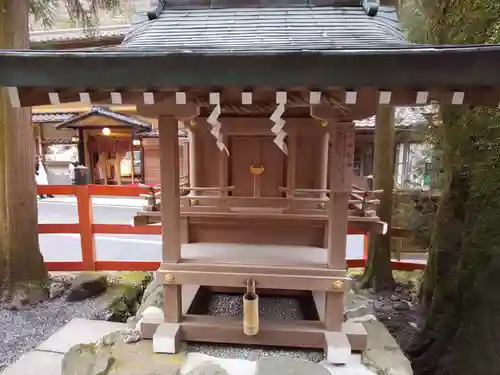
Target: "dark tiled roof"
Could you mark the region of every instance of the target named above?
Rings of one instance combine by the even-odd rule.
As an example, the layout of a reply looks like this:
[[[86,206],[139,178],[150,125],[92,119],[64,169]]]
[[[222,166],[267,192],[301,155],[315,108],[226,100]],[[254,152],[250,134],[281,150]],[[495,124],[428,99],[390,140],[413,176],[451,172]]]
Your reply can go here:
[[[57,125],[57,128],[74,127],[80,121],[92,116],[101,116],[116,120],[121,122],[124,124],[133,126],[143,130],[148,131],[152,129],[151,124],[141,121],[133,117],[129,116],[116,112],[115,112],[103,107],[93,107],[90,111],[82,114],[77,115],[68,119]]]
[[[66,145],[71,145],[76,144],[72,139],[68,138],[50,138],[46,139],[43,139],[41,142],[42,144],[47,145],[55,145],[59,144]]]
[[[158,138],[159,134],[157,127],[148,131],[142,131],[137,133],[137,136],[140,138]],[[187,135],[187,131],[183,129],[179,129],[178,134],[179,137],[186,137]]]
[[[203,0],[193,0],[187,1],[175,0],[166,2],[165,7],[158,15],[157,19],[142,22],[135,25],[118,48],[123,49],[153,49],[176,52],[257,52],[310,50],[364,49],[371,48],[406,47],[413,46],[405,38],[399,25],[396,9],[392,7],[381,6],[375,16],[370,16],[361,1],[344,0],[340,1],[310,0],[268,0],[265,7],[259,7],[254,5],[226,7],[207,7],[215,1]],[[327,4],[341,4],[338,6],[310,6],[311,2]],[[218,0],[219,3],[235,4],[226,0]],[[261,2],[248,0],[244,4],[252,4]]]
[[[38,114],[34,113],[33,115],[32,113],[32,122],[35,123],[55,123],[65,121],[79,114],[77,113],[42,113]]]

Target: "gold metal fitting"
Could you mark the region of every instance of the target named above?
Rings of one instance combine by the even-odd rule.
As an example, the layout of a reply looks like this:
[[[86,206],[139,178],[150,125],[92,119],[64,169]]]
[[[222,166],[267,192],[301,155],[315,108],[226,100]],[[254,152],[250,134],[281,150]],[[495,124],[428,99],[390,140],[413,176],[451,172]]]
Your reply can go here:
[[[342,280],[334,280],[332,284],[332,288],[335,290],[339,290],[343,289],[344,284]]]
[[[166,274],[164,278],[165,282],[169,284],[173,283],[174,281],[174,276],[170,274]]]
[[[323,127],[327,127],[329,125],[328,122],[329,121],[324,120],[322,121],[321,121],[320,125]]]
[[[191,201],[191,205],[194,206],[195,206],[199,204],[199,200],[195,199],[192,199]]]

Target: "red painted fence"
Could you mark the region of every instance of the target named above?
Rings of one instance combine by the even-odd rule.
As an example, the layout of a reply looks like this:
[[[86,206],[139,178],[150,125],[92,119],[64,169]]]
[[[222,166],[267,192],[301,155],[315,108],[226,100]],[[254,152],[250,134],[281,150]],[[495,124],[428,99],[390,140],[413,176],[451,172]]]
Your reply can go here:
[[[136,197],[142,194],[148,194],[148,189],[136,186],[119,186],[85,185],[76,186],[66,185],[39,185],[37,194],[50,195],[75,195],[77,200],[78,223],[73,224],[57,223],[44,223],[38,225],[40,234],[72,233],[80,235],[82,254],[82,261],[72,262],[45,262],[49,271],[82,271],[86,270],[93,271],[106,270],[129,271],[153,271],[158,269],[160,262],[122,261],[100,261],[96,259],[96,253],[95,234],[121,234],[144,235],[161,235],[161,225],[135,226],[124,224],[93,224],[92,196]],[[348,267],[364,267],[366,263],[366,258],[368,241],[366,233],[355,230],[349,230],[349,234],[365,234],[364,249],[364,259],[347,259]],[[400,270],[423,269],[425,265],[408,261],[393,261],[393,268]]]

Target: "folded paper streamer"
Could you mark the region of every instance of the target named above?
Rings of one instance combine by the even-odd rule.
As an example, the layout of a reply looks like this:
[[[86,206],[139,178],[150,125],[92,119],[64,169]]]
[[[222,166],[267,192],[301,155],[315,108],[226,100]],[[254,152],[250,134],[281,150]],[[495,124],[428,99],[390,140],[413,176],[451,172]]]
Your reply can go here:
[[[220,98],[218,93],[210,93],[210,104],[215,105],[214,109],[208,117],[207,122],[212,126],[211,133],[215,138],[218,147],[221,151],[225,151],[229,156],[229,152],[223,141],[223,135],[221,132],[222,123],[218,119],[221,113]]]
[[[281,149],[284,154],[287,154],[287,146],[285,140],[287,133],[283,129],[285,124],[285,120],[281,118],[285,111],[286,96],[286,92],[277,92],[276,99],[277,103],[277,107],[269,119],[275,123],[271,130],[275,135],[274,143]]]

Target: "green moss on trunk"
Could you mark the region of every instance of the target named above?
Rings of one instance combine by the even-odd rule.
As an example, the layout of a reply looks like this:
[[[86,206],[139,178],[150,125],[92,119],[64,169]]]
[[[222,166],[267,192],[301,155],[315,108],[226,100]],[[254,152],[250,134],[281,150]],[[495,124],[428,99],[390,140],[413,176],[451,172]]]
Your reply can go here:
[[[35,175],[35,148],[30,109],[15,109],[11,107],[6,89],[0,89],[0,228],[0,287],[5,285],[16,291],[19,285],[23,287],[31,282],[40,283],[47,277],[47,272],[39,249]],[[3,8],[0,12],[0,49],[18,49],[29,48],[29,37],[28,16],[30,1],[26,0],[3,1]]]
[[[391,228],[393,188],[393,176],[394,168],[392,168],[394,159],[394,108],[391,106],[379,106],[376,116],[376,125],[374,159],[374,189],[384,190],[380,197],[381,203],[377,211],[377,213],[381,220],[387,222]],[[390,243],[391,245],[390,230],[386,235],[372,234],[369,240],[369,255],[366,268],[360,284],[361,288],[368,288],[372,287],[378,292],[384,290],[392,290],[395,284],[392,275],[391,256]]]
[[[500,182],[500,119],[497,114],[477,109],[472,111],[444,109],[443,113],[445,149],[447,168],[450,172],[448,188],[443,197],[436,218],[435,232],[432,239],[431,258],[427,271],[423,294],[426,309],[425,326],[410,351],[413,361],[415,375],[496,375],[500,366],[498,351],[500,344],[500,294],[497,289],[500,284],[500,228],[498,224],[500,208],[498,197]]]

